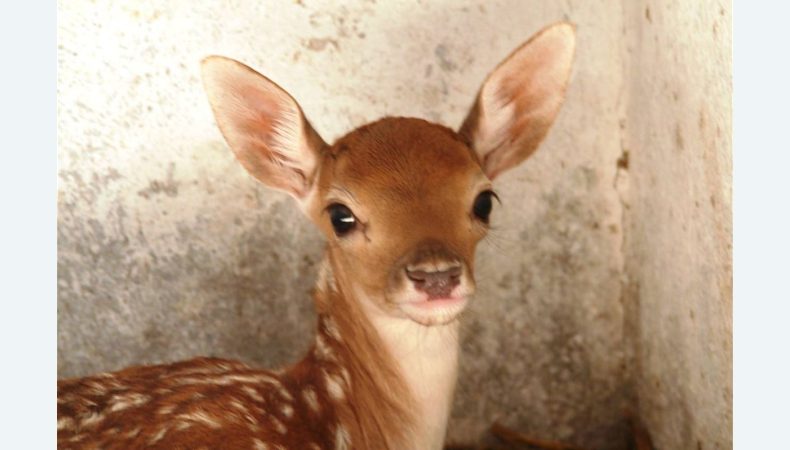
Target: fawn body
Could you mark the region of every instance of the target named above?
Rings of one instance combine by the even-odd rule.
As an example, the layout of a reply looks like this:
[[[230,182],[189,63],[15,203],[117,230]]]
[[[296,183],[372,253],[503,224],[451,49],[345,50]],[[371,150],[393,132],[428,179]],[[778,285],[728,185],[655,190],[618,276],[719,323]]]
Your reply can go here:
[[[328,243],[314,295],[319,321],[314,345],[301,362],[280,371],[257,370],[235,361],[204,358],[173,364],[141,367],[58,382],[58,445],[63,448],[142,448],[367,449],[438,449],[442,447],[456,379],[459,317],[474,291],[473,265],[475,246],[486,234],[494,196],[490,180],[526,159],[544,138],[562,103],[573,57],[576,30],[563,22],[542,30],[507,58],[485,81],[473,107],[459,132],[415,118],[385,118],[352,131],[328,146],[311,127],[294,99],[274,83],[240,63],[219,56],[203,60],[204,84],[217,122],[231,149],[249,173],[265,184],[293,195],[302,210],[327,237]]]

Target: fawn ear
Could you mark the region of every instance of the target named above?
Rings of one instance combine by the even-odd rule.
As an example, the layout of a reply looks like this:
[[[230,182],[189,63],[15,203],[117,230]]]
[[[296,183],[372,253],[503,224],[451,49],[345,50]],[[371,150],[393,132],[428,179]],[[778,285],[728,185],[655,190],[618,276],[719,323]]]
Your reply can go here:
[[[201,65],[204,87],[219,128],[236,157],[250,174],[268,186],[288,192],[299,200],[305,199],[310,189],[319,160],[320,150],[327,145],[309,124],[297,102],[284,90],[273,82],[242,63],[221,56],[211,56],[204,59]]]
[[[492,179],[501,173],[519,164],[533,153],[548,131],[556,116],[563,101],[573,59],[575,46],[575,26],[568,23],[560,23],[545,28],[536,34],[501,63],[486,79],[469,114],[459,131],[471,144],[478,156],[487,176]]]

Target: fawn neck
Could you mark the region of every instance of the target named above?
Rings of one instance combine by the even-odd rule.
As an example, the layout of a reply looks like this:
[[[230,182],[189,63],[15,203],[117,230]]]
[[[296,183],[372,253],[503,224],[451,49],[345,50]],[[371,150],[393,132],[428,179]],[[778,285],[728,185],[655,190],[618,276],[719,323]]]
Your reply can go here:
[[[374,329],[379,333],[385,348],[394,359],[405,384],[413,397],[417,413],[415,419],[415,436],[417,440],[414,448],[427,449],[441,449],[444,441],[457,375],[458,349],[458,322],[434,326],[425,326],[407,319],[387,317],[383,315],[373,315],[371,319]]]
[[[352,373],[348,408],[354,411],[350,414],[340,414],[355,417],[357,431],[351,426],[352,442],[359,443],[355,448],[390,448],[441,449],[444,441],[457,374],[458,348],[458,321],[436,326],[424,326],[406,318],[393,317],[378,310],[373,301],[357,294],[350,277],[331,263],[331,255],[326,255],[316,291],[316,301],[322,315],[318,340],[322,339],[321,332],[327,329],[327,321],[337,328],[339,353],[342,365]]]

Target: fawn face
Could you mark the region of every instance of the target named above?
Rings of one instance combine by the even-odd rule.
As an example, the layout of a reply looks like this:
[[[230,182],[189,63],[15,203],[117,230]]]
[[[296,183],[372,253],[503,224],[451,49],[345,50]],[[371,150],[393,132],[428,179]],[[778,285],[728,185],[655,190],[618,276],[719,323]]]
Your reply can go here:
[[[316,191],[308,207],[309,213],[328,238],[335,271],[342,270],[346,276],[336,274],[340,279],[353,277],[355,289],[366,298],[375,299],[378,307],[390,314],[403,315],[424,324],[443,323],[457,316],[474,290],[472,271],[475,246],[487,231],[492,199],[491,182],[483,171],[474,153],[454,131],[418,119],[388,118],[363,127],[342,138],[324,153],[316,183]]]
[[[313,130],[295,100],[279,86],[241,63],[222,57],[210,57],[203,61],[204,85],[220,129],[240,162],[252,175],[267,185],[290,193],[328,239],[332,269],[345,294],[370,300],[376,308],[388,315],[406,317],[425,326],[455,321],[474,290],[473,266],[475,246],[485,236],[496,197],[492,190],[492,179],[530,157],[547,132],[563,100],[574,52],[575,30],[570,24],[559,24],[544,29],[505,60],[485,81],[471,111],[458,132],[419,119],[387,118],[356,129],[329,146]]]

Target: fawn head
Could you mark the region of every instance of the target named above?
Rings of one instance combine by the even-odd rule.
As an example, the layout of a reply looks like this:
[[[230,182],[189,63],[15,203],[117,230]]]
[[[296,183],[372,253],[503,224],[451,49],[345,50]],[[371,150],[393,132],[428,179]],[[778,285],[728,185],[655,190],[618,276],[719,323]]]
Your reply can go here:
[[[530,157],[546,134],[563,101],[574,54],[575,28],[563,22],[540,31],[499,65],[484,82],[470,112],[458,131],[418,119],[386,118],[351,131],[332,145],[326,144],[308,122],[296,101],[274,82],[237,61],[215,55],[202,62],[204,86],[220,130],[239,161],[249,173],[263,183],[292,195],[303,211],[327,237],[334,278],[346,295],[366,299],[383,314],[407,318],[424,325],[451,323],[464,308],[474,289],[473,264],[476,245],[486,235],[495,198],[491,180]]]

